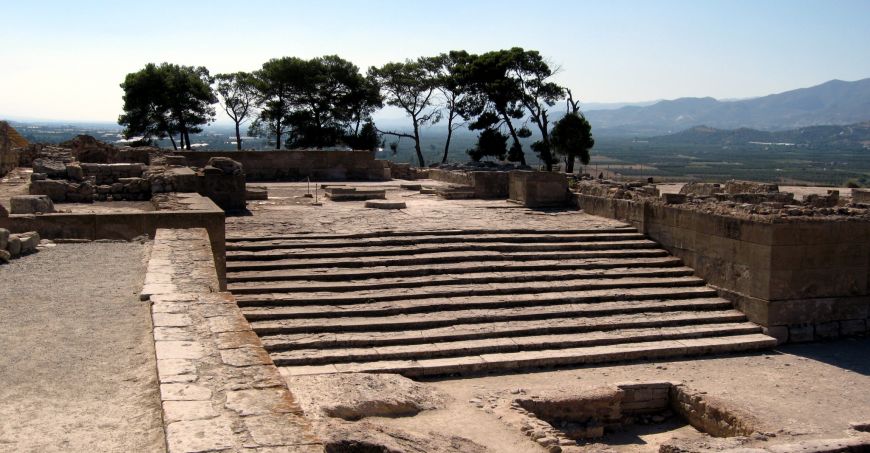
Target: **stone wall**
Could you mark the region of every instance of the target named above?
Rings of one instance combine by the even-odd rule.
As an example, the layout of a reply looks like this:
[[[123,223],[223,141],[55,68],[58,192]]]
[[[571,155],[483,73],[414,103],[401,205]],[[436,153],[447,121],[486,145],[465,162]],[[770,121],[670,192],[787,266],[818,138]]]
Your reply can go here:
[[[505,171],[474,171],[454,170],[433,168],[429,170],[429,178],[435,180],[457,185],[462,185],[470,187],[474,192],[475,198],[488,199],[504,199],[508,198],[509,192],[508,187],[509,173]]]
[[[277,150],[273,151],[187,151],[174,153],[184,156],[191,166],[204,167],[211,157],[228,157],[242,164],[248,181],[287,181],[304,180],[307,176],[314,180],[384,180],[389,178],[389,168],[387,162],[375,159],[373,153],[366,151],[330,151]]]
[[[630,200],[575,194],[576,203],[587,213],[621,220],[630,224],[680,258],[700,276],[716,287],[753,321],[767,327],[769,332],[781,340],[800,341],[866,332],[870,309],[870,222],[860,218],[799,218],[776,221],[769,221],[705,212],[680,205],[668,205],[641,200]]]
[[[533,171],[511,171],[509,179],[509,199],[528,207],[553,207],[564,206],[568,200],[568,184],[566,176],[560,173]]]
[[[20,151],[17,149],[28,145],[27,141],[13,128],[6,122],[0,120],[0,178],[19,165]]]
[[[129,240],[145,235],[153,238],[158,228],[173,228],[177,229],[202,228],[208,232],[222,289],[226,287],[225,276],[225,213],[208,198],[193,194],[174,194],[159,200],[152,200],[157,206],[157,211],[125,213],[57,213],[34,215],[10,215],[6,217],[0,217],[0,227],[17,234],[35,230],[44,239],[75,239],[96,240],[100,239]]]
[[[168,453],[211,451],[287,451],[311,453],[323,451],[323,447],[260,340],[242,314],[232,294],[218,292],[218,282],[207,232],[203,229],[159,229],[156,234],[141,297],[151,300],[154,338],[165,434]]]

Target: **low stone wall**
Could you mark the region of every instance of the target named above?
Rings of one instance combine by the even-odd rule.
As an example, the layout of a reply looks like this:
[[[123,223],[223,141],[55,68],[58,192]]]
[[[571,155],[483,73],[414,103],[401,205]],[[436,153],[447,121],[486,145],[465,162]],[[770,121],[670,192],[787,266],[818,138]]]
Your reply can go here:
[[[307,176],[314,180],[382,180],[389,179],[389,167],[385,161],[376,160],[370,151],[319,151],[297,150],[276,150],[274,151],[196,151],[176,152],[175,154],[184,156],[190,166],[204,167],[211,157],[228,157],[242,164],[248,181],[283,181],[304,180]]]
[[[435,180],[457,185],[462,185],[470,187],[474,192],[475,198],[488,199],[504,199],[508,198],[509,192],[508,187],[509,173],[504,171],[471,171],[449,170],[433,168],[429,170],[429,178]]]
[[[802,341],[863,333],[867,332],[870,309],[870,222],[859,219],[798,218],[772,222],[709,213],[677,205],[666,205],[639,200],[626,200],[575,194],[576,204],[589,214],[617,219],[627,222],[677,256],[729,299],[754,322],[767,327],[770,334],[781,340]]]
[[[0,177],[5,175],[18,166],[19,158],[19,151],[16,149],[5,149],[0,145]]]
[[[311,453],[323,451],[323,445],[313,433],[311,427],[263,345],[239,309],[232,294],[217,292],[218,284],[208,232],[203,229],[159,229],[156,233],[142,294],[152,302],[153,331],[167,448],[168,453],[215,451],[289,451]]]
[[[194,194],[175,194],[170,202],[165,202],[155,211],[148,211],[129,213],[56,213],[33,215],[10,215],[6,217],[0,217],[0,228],[8,229],[13,233],[22,233],[35,230],[43,239],[73,239],[96,240],[100,239],[129,240],[145,235],[153,238],[159,228],[185,229],[190,228],[204,228],[208,233],[222,289],[226,287],[225,276],[225,212],[207,198]]]
[[[568,184],[566,176],[560,173],[533,171],[511,171],[509,178],[509,199],[528,207],[555,207],[567,205],[568,200]]]

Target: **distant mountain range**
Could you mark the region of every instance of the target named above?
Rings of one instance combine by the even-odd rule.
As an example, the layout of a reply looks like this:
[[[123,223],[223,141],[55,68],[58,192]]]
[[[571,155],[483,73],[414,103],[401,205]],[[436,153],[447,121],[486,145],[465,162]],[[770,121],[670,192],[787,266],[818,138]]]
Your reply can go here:
[[[719,129],[735,129],[748,128],[763,131],[780,131],[820,125],[842,125],[858,123],[870,120],[870,78],[852,82],[833,80],[819,85],[756,98],[732,101],[720,101],[710,97],[702,98],[683,98],[661,101],[648,106],[628,106],[616,109],[589,110],[585,113],[593,127],[593,132],[606,135],[654,136],[674,133],[701,125]]]
[[[661,145],[702,145],[727,146],[759,145],[770,146],[796,146],[817,149],[835,148],[840,150],[855,149],[870,149],[870,121],[843,126],[813,126],[784,131],[763,131],[746,128],[731,130],[724,130],[703,126],[697,126],[675,134],[653,137],[648,139],[649,143]]]

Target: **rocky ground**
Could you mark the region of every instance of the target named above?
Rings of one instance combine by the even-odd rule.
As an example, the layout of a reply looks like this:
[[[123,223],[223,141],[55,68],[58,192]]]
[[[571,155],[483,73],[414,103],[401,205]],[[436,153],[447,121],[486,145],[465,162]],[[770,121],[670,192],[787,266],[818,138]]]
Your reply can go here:
[[[0,453],[85,451],[116,452],[160,452],[165,449],[149,307],[138,298],[144,278],[146,245],[138,243],[85,243],[81,244],[58,244],[0,267],[0,342],[3,346],[0,365]]]
[[[402,432],[424,437],[432,433],[466,439],[491,451],[540,452],[546,450],[521,433],[509,404],[513,399],[554,392],[567,395],[621,382],[666,380],[683,382],[690,387],[721,398],[756,417],[773,436],[769,438],[743,439],[722,445],[762,447],[811,439],[840,438],[857,434],[849,429],[849,423],[867,419],[870,406],[870,364],[866,360],[870,339],[841,339],[835,342],[784,346],[765,353],[686,360],[624,364],[485,376],[447,378],[416,383],[392,383],[392,391],[359,392],[358,378],[288,377],[288,384],[306,411],[325,429],[339,423],[345,427],[350,422],[328,416],[336,406],[381,408],[377,413],[385,415],[384,407],[400,408],[412,405],[434,408],[422,410],[413,416],[398,416],[407,412],[397,410],[393,417],[376,416],[364,418],[357,430],[377,428],[379,432]],[[578,452],[656,452],[660,443],[673,438],[702,439],[698,432],[682,424],[672,421],[661,426],[641,426],[576,448]],[[396,377],[367,379],[383,383],[396,381]],[[442,446],[441,451],[456,451]]]

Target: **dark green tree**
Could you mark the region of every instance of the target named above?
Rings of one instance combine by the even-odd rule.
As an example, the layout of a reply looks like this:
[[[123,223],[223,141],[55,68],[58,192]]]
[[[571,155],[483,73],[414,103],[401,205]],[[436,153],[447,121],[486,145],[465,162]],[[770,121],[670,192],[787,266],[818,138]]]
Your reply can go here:
[[[497,129],[491,128],[487,128],[480,132],[475,148],[467,150],[467,153],[476,163],[486,157],[493,157],[500,160],[504,160],[508,151],[507,146],[508,136],[502,133]]]
[[[298,73],[297,69],[302,60],[294,57],[284,57],[279,59],[272,59],[263,64],[260,70],[254,72],[254,85],[257,90],[260,101],[260,109],[259,113],[249,128],[249,135],[265,137],[271,142],[274,140],[275,149],[281,149],[283,142],[284,136],[288,128],[288,119],[292,110],[290,101],[292,88]]]
[[[420,129],[426,125],[436,123],[440,118],[440,111],[435,105],[435,94],[438,84],[433,61],[424,57],[415,61],[408,60],[401,62],[388,63],[379,68],[373,67],[369,69],[369,75],[380,87],[384,95],[385,102],[389,105],[401,108],[411,119],[413,128],[411,134],[392,131],[379,131],[383,134],[413,139],[420,168],[425,166],[425,160],[422,153],[420,134]]]
[[[568,113],[554,125],[550,137],[554,152],[565,158],[567,173],[573,173],[574,161],[579,157],[582,165],[588,165],[590,158],[590,150],[595,143],[591,133],[591,126],[585,117],[579,109],[579,102],[574,101],[569,89],[567,102],[568,106]]]
[[[235,124],[237,150],[242,150],[242,142],[240,126],[255,114],[255,109],[259,102],[259,98],[253,75],[245,72],[238,72],[227,74],[219,74],[215,76],[216,84],[216,91],[220,98],[222,107]]]
[[[181,147],[190,149],[190,134],[201,132],[202,126],[213,120],[215,113],[214,105],[217,99],[211,87],[212,80],[207,69],[203,67],[182,66],[163,62],[160,66],[149,64],[142,70],[128,74],[121,86],[124,91],[124,113],[119,118],[119,124],[125,126],[125,136],[129,137],[141,135],[147,140],[153,137],[162,138],[176,133],[180,134]],[[178,149],[174,139],[172,139],[173,147]]]

